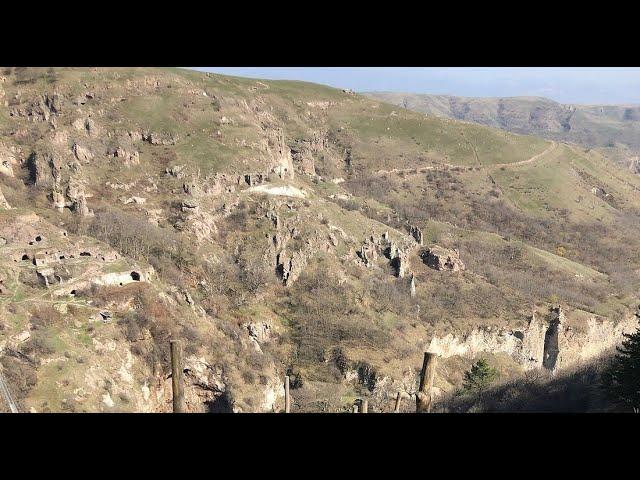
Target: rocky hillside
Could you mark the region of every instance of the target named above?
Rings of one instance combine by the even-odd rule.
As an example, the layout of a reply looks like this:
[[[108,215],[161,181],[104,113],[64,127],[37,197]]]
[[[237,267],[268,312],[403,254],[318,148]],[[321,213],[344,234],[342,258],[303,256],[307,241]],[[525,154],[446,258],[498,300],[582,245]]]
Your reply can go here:
[[[505,381],[533,370],[554,371],[581,364],[613,347],[624,331],[634,330],[640,267],[638,178],[594,150],[445,118],[429,117],[345,91],[302,82],[261,81],[173,69],[64,68],[40,69],[2,68],[0,84],[0,371],[23,411],[170,411],[171,385],[168,350],[171,337],[184,340],[187,407],[190,411],[280,411],[283,406],[283,376],[292,375],[293,411],[348,411],[356,398],[369,397],[370,411],[390,411],[398,390],[412,396],[425,349],[441,354],[435,386],[438,393],[455,391],[474,358],[488,357]]]

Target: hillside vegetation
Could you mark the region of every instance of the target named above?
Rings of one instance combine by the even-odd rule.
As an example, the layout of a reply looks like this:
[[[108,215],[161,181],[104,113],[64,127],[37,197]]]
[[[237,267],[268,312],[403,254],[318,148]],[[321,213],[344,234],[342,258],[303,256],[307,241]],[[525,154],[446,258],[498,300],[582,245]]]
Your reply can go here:
[[[638,176],[594,150],[567,143],[560,137],[551,140],[411,111],[346,91],[302,82],[252,80],[178,69],[126,68],[0,68],[0,361],[2,372],[24,411],[171,411],[171,385],[168,350],[170,337],[184,340],[188,411],[280,411],[283,407],[283,377],[292,376],[293,411],[349,411],[356,398],[368,397],[371,411],[391,411],[397,391],[413,394],[424,350],[433,349],[440,355],[435,386],[440,395],[461,387],[464,372],[478,357],[488,357],[502,379],[520,378],[530,368],[556,369],[578,364],[612,346],[633,320],[640,274]],[[550,332],[557,334],[560,355],[547,362]]]
[[[640,151],[640,105],[585,105],[561,104],[545,98],[536,97],[476,98],[390,92],[373,92],[365,94],[371,98],[383,101],[432,116],[467,121],[522,134],[535,135],[549,139],[574,143],[593,149],[597,149],[604,155],[635,173],[640,172],[638,155]]]

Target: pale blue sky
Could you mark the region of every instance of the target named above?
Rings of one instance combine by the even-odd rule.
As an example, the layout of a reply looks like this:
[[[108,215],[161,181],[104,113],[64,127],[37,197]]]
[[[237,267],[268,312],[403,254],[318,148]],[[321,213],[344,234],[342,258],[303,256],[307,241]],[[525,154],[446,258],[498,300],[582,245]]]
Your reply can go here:
[[[454,95],[459,96],[543,96],[563,103],[600,104],[640,104],[640,68],[636,67],[205,67],[196,67],[200,70],[256,78],[304,80],[359,91],[389,91]]]

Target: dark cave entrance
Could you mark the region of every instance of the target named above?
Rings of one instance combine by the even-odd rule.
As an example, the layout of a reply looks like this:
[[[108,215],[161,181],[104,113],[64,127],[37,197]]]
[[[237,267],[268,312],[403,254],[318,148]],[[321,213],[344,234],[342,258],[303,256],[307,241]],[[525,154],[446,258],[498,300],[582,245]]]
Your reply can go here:
[[[543,367],[549,370],[553,370],[555,369],[559,353],[559,331],[560,321],[557,319],[552,321],[545,334],[543,361]]]
[[[233,413],[232,407],[227,395],[223,393],[223,394],[218,396],[207,402],[205,402],[205,408],[208,413]]]

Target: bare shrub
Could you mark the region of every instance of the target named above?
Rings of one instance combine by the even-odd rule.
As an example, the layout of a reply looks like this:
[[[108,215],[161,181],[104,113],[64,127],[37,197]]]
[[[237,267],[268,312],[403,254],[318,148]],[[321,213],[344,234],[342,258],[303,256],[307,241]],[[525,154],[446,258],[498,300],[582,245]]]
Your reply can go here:
[[[178,269],[184,269],[195,263],[195,254],[192,243],[177,232],[153,225],[144,219],[132,214],[113,209],[106,209],[96,213],[92,222],[87,226],[86,233],[109,244],[124,255],[149,262],[154,261],[160,275],[173,273],[170,268],[166,268],[169,262],[173,263]]]
[[[48,305],[40,305],[31,310],[30,313],[31,313],[30,322],[35,329],[45,327],[57,323],[59,323],[62,317],[60,313],[52,305],[46,304]]]
[[[356,345],[383,346],[388,340],[388,332],[367,318],[359,311],[352,300],[355,293],[346,285],[337,285],[330,274],[327,265],[322,265],[310,268],[299,278],[286,302],[286,311],[291,327],[291,339],[294,346],[293,365],[323,365],[335,347],[351,344]],[[325,368],[328,381],[334,379],[334,374]]]

